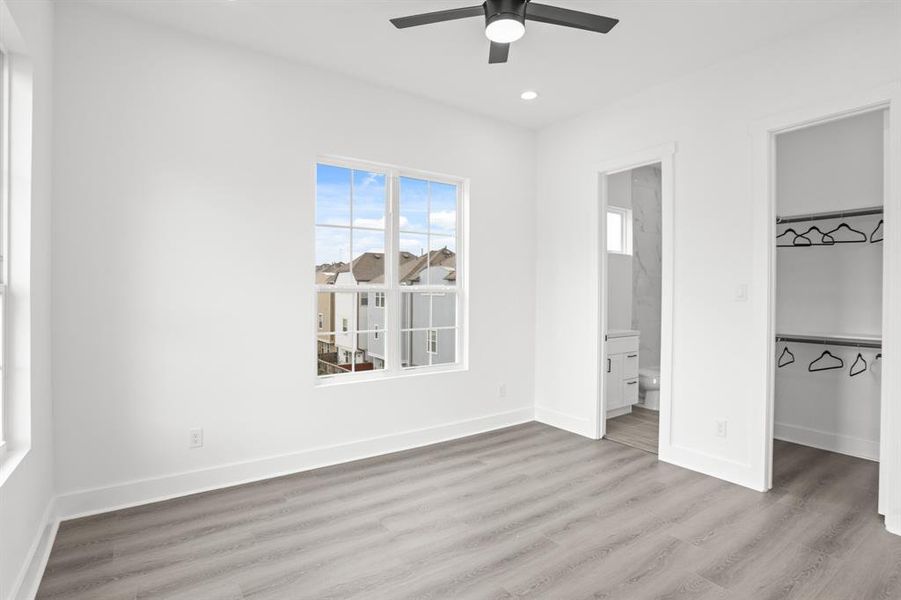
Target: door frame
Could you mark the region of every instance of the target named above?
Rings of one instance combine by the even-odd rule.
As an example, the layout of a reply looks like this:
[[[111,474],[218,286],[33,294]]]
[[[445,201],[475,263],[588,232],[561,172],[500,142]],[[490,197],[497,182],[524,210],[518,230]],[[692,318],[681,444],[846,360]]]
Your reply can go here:
[[[673,375],[674,272],[675,256],[675,189],[674,184],[676,143],[671,142],[606,161],[597,165],[593,170],[598,200],[591,205],[598,211],[592,220],[594,226],[591,279],[596,282],[596,295],[594,321],[588,330],[595,332],[594,356],[595,384],[594,439],[602,439],[606,433],[606,399],[605,395],[606,369],[602,367],[607,351],[607,298],[608,276],[606,244],[606,216],[608,204],[607,177],[614,174],[653,164],[661,164],[662,254],[661,324],[661,379],[660,400],[659,459],[666,460],[671,446],[671,427]]]
[[[887,223],[901,223],[901,118],[901,81],[861,94],[767,118],[752,124],[752,197],[756,199],[753,229],[755,267],[753,289],[764,290],[762,310],[756,312],[760,319],[756,328],[761,334],[751,341],[760,357],[759,403],[755,405],[752,432],[752,469],[760,490],[772,488],[775,390],[775,369],[776,257],[775,246],[776,224],[775,163],[775,141],[778,134],[877,110],[889,110],[888,125],[885,142],[884,203],[884,218]],[[901,371],[882,367],[880,433],[879,512],[885,515],[885,525],[890,532],[901,535],[901,402]],[[883,361],[894,356],[896,346],[901,340],[901,315],[895,315],[889,308],[901,305],[901,227],[886,227],[883,251],[883,286],[882,345]]]

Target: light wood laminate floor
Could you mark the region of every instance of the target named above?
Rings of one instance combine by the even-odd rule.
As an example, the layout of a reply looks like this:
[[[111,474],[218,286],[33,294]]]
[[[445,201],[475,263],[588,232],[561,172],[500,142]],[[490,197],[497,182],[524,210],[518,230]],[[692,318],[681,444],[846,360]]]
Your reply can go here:
[[[561,600],[570,598],[748,600],[802,599],[837,600],[901,599],[901,538],[886,533],[876,512],[877,464],[777,441],[774,491],[763,494],[657,461],[652,454],[605,440],[593,441],[534,422],[443,444],[62,523],[37,597],[42,600],[237,599],[495,599],[521,597]]]
[[[659,412],[633,405],[631,413],[608,419],[606,425],[606,439],[627,445],[656,454],[658,453],[659,428]]]

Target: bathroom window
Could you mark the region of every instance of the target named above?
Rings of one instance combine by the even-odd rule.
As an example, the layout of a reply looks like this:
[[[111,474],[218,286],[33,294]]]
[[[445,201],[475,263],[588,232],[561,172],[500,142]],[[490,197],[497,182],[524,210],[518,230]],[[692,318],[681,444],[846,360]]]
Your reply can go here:
[[[607,212],[607,252],[613,254],[632,255],[632,210],[614,206],[609,206]]]

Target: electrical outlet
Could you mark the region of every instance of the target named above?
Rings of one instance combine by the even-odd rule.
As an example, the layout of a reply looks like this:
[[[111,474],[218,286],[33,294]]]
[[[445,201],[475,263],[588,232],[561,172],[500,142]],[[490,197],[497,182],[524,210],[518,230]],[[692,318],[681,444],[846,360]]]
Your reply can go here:
[[[189,431],[189,448],[199,448],[203,446],[203,428],[196,428]]]
[[[747,301],[749,296],[748,288],[748,284],[741,284],[737,286],[735,296],[736,301],[743,302]]]
[[[502,383],[498,385],[498,398],[505,398],[507,393],[506,384]]]
[[[716,437],[727,438],[727,420],[716,420]]]

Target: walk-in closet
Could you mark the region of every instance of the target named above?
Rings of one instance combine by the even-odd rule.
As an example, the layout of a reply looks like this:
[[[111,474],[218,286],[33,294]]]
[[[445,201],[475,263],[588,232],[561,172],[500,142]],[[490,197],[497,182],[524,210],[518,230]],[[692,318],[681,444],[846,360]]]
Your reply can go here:
[[[789,447],[784,441],[876,462],[879,458],[881,373],[884,363],[882,355],[884,191],[887,113],[880,109],[783,133],[776,137],[776,272],[775,436],[774,459]]]

